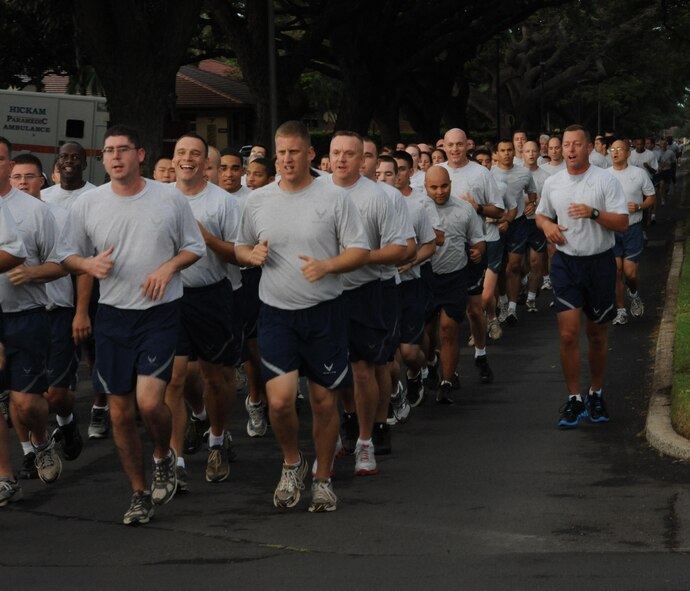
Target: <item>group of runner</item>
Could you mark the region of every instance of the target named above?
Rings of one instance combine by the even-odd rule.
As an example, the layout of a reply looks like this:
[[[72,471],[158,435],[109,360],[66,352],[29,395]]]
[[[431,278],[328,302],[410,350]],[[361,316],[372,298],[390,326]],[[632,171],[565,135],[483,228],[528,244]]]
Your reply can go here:
[[[315,447],[309,512],[333,511],[338,506],[330,475],[335,457],[353,453],[355,475],[378,474],[377,456],[391,453],[391,426],[404,421],[432,393],[438,404],[453,404],[459,381],[460,325],[466,317],[479,381],[492,383],[486,339],[501,339],[504,325],[517,325],[517,306],[523,291],[527,312],[537,312],[537,293],[552,289],[568,398],[559,412],[558,426],[572,429],[585,417],[596,423],[609,421],[602,392],[608,322],[627,323],[626,288],[632,316],[641,317],[645,308],[637,290],[638,264],[643,247],[643,215],[655,207],[655,179],[667,190],[674,177],[666,139],[656,155],[641,140],[598,136],[593,143],[582,126],[570,126],[562,135],[531,140],[521,131],[491,147],[476,147],[461,129],[451,129],[435,143],[383,147],[353,132],[336,132],[316,171],[311,137],[302,123],[290,121],[277,128],[274,160],[265,146],[253,146],[247,167],[239,152],[217,150],[194,132],[178,138],[172,158],[156,161],[152,180],[140,176],[145,154],[135,128],[112,126],[104,136],[103,163],[111,181],[97,188],[82,179],[87,157],[79,143],[59,147],[53,187],[45,188],[40,160],[29,153],[13,157],[10,143],[0,137],[0,300],[2,307],[5,389],[9,391],[9,417],[25,454],[19,477],[56,481],[64,460],[76,460],[83,446],[75,409],[75,378],[80,350],[92,370],[94,395],[88,437],[107,437],[110,422],[119,457],[133,492],[123,523],[148,523],[155,507],[188,490],[185,457],[207,446],[206,481],[226,481],[235,452],[228,427],[237,384],[236,368],[242,367],[247,379],[247,435],[264,437],[270,425],[282,452],[282,469],[272,502],[281,509],[298,505],[310,470],[298,440],[299,376],[307,377]],[[22,491],[11,462],[8,423],[0,417],[0,506],[21,499]],[[591,383],[583,397],[580,392],[579,330],[581,313],[586,315]],[[153,444],[152,484],[147,486],[142,442],[136,426],[137,409]],[[50,412],[56,413],[57,430],[48,433]]]

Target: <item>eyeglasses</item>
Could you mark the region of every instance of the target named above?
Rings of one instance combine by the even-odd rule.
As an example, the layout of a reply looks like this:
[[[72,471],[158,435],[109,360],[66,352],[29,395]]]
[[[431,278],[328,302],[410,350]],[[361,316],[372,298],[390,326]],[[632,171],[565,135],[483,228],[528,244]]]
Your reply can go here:
[[[610,148],[609,151],[610,152],[612,153],[621,152],[627,151],[627,148],[623,147],[616,147],[614,148]]]
[[[124,146],[111,147],[113,146],[104,147],[102,150],[103,154],[111,155],[116,154],[125,154],[133,150],[138,150],[138,147],[134,146],[122,145]]]
[[[32,174],[14,174],[9,177],[13,181],[21,181],[22,179],[29,182],[37,179],[40,178],[40,175]]]

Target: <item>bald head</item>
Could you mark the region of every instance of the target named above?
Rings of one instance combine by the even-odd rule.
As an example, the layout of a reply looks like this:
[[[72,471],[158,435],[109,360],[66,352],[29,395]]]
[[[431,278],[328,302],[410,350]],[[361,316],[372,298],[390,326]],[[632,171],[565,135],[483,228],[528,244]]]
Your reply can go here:
[[[447,131],[444,137],[444,147],[447,157],[448,165],[452,168],[459,168],[464,166],[468,163],[467,156],[467,138],[465,132],[458,128],[452,128]]]
[[[435,201],[438,205],[442,205],[446,203],[450,197],[451,185],[449,174],[446,168],[436,165],[429,168],[426,173],[425,182],[426,191],[429,197]]]

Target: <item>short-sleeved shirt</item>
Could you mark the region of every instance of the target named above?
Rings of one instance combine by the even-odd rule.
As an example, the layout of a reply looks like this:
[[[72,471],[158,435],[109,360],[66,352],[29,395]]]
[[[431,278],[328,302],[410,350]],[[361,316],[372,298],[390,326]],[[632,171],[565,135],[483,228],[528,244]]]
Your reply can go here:
[[[20,233],[9,208],[3,207],[3,202],[0,198],[0,250],[18,258],[26,258],[27,252],[21,237]]]
[[[516,220],[524,215],[525,203],[525,195],[529,193],[536,193],[536,187],[530,171],[526,168],[522,166],[514,166],[509,169],[503,169],[495,165],[491,170],[491,173],[495,179],[502,181],[507,187],[505,200],[507,209],[512,209],[517,208]]]
[[[601,253],[613,247],[615,243],[615,233],[605,228],[595,220],[584,218],[575,219],[568,216],[568,206],[572,203],[582,203],[606,212],[624,215],[628,213],[626,196],[622,186],[614,177],[605,170],[590,165],[584,173],[576,175],[569,174],[567,170],[552,176],[546,180],[536,214],[555,220],[567,229],[562,232],[567,241],[565,245],[555,245],[558,250],[572,256],[588,256]]]
[[[240,214],[240,209],[237,201],[221,188],[211,183],[207,183],[204,189],[198,194],[186,197],[196,220],[202,224],[212,235],[226,242],[234,243],[238,230]],[[181,275],[184,287],[200,287],[214,284],[219,282],[227,277],[227,263],[207,247],[206,256],[187,268],[181,271]]]
[[[415,230],[409,215],[409,210],[405,203],[405,198],[399,190],[385,183],[377,183],[377,186],[384,190],[393,205],[394,213],[397,219],[404,240],[416,238]],[[398,276],[397,267],[394,265],[381,265],[381,279],[386,280]]]
[[[41,190],[41,199],[48,204],[58,206],[68,211],[78,196],[88,191],[96,188],[96,185],[89,182],[85,182],[84,186],[78,189],[72,190],[63,189],[60,184],[57,184]]]
[[[403,237],[403,233],[396,216],[393,204],[384,191],[376,182],[362,176],[352,185],[348,187],[339,187],[333,183],[332,176],[324,177],[317,182],[330,185],[349,196],[359,212],[367,236],[367,240],[372,250],[383,248],[392,244],[406,246],[406,241]],[[382,265],[374,264],[367,264],[355,270],[341,275],[341,280],[345,290],[354,289],[372,281],[379,280],[383,277]]]
[[[446,274],[461,270],[467,265],[468,260],[465,245],[467,243],[474,245],[484,240],[484,232],[481,220],[474,209],[468,202],[451,196],[445,204],[441,205],[435,204],[438,214],[445,229],[445,239],[443,245],[439,246],[431,260],[433,272],[437,274]]]
[[[137,195],[124,197],[113,192],[110,182],[80,196],[73,204],[59,240],[58,255],[61,262],[73,255],[89,258],[94,252],[101,253],[113,247],[111,258],[114,264],[110,274],[100,281],[100,303],[123,309],[145,309],[174,301],[182,296],[183,287],[180,273],[175,273],[167,287],[162,300],[154,301],[143,295],[141,287],[149,274],[183,250],[201,256],[206,254],[205,243],[186,197],[173,185],[145,179],[145,185]]]
[[[25,266],[35,266],[50,262],[60,263],[56,253],[57,228],[55,220],[47,205],[38,199],[13,188],[3,198],[3,207],[8,209],[15,223],[26,251]],[[0,303],[3,312],[9,313],[23,311],[47,306],[49,302],[45,284],[32,282],[16,286],[12,284],[6,274],[1,274],[0,279]]]
[[[408,211],[409,218],[415,234],[415,241],[418,246],[428,243],[435,240],[436,236],[434,229],[426,209],[422,202],[414,196],[411,195],[403,199]],[[406,281],[421,278],[421,272],[419,266],[415,265],[405,272],[400,275],[401,281]],[[433,200],[429,200],[433,207]]]
[[[70,308],[75,307],[74,292],[74,286],[71,274],[45,284],[47,295],[49,300],[48,309],[53,309],[57,307]],[[48,208],[53,216],[56,223],[56,240],[65,225],[68,215],[68,211],[62,207],[48,204]]]
[[[593,165],[605,169],[609,167],[610,165],[608,161],[605,156],[594,150],[589,154],[589,162]]]
[[[659,152],[658,157],[659,167],[659,171],[670,170],[677,160],[675,153],[672,150],[668,149],[667,150]]]
[[[625,169],[619,170],[610,167],[606,171],[620,182],[626,195],[627,202],[632,202],[640,204],[644,201],[644,197],[655,194],[654,186],[647,172],[637,167],[628,165]],[[633,224],[643,220],[643,211],[637,211],[629,214],[629,224]]]
[[[534,170],[530,170],[534,181],[538,200],[540,198],[543,190],[543,185],[546,180],[550,175],[540,167],[538,167]],[[530,220],[536,218],[536,213],[531,216],[527,216]]]
[[[262,241],[268,241],[268,256],[262,267],[259,295],[262,302],[283,310],[296,310],[305,309],[335,298],[343,292],[343,286],[339,276],[330,273],[316,282],[308,282],[300,269],[305,263],[299,256],[309,256],[319,260],[335,257],[343,250],[349,248],[369,249],[369,243],[356,207],[347,194],[322,178],[295,192],[284,191],[277,182],[255,190],[247,202],[241,218],[239,234],[236,245],[253,246]]]
[[[553,165],[550,163],[541,164],[541,168],[551,176],[556,174],[561,171],[566,170],[566,166],[565,161],[563,161],[557,165]]]
[[[483,205],[493,205],[501,209],[507,208],[502,193],[496,183],[495,179],[489,170],[475,162],[469,160],[466,165],[455,169],[446,162],[439,165],[448,170],[451,182],[451,196],[460,198],[469,193],[476,203]],[[498,227],[496,223],[483,223],[487,242],[496,241],[500,239]]]
[[[653,151],[646,149],[641,153],[637,152],[637,150],[632,150],[628,158],[628,164],[634,166],[641,168],[651,176],[651,174],[644,165],[646,164],[656,171],[659,167],[657,156]]]

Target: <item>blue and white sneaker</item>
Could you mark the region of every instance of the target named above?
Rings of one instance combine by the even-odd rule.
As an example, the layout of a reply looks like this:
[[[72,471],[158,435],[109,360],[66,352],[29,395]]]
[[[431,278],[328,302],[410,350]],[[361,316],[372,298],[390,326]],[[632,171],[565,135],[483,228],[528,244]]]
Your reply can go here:
[[[572,428],[576,427],[580,419],[587,416],[587,411],[584,403],[573,396],[559,409],[561,416],[557,426],[564,428]]]
[[[585,397],[585,404],[590,421],[594,423],[604,422],[608,422],[610,418],[605,406],[602,393],[600,392],[589,392]]]

